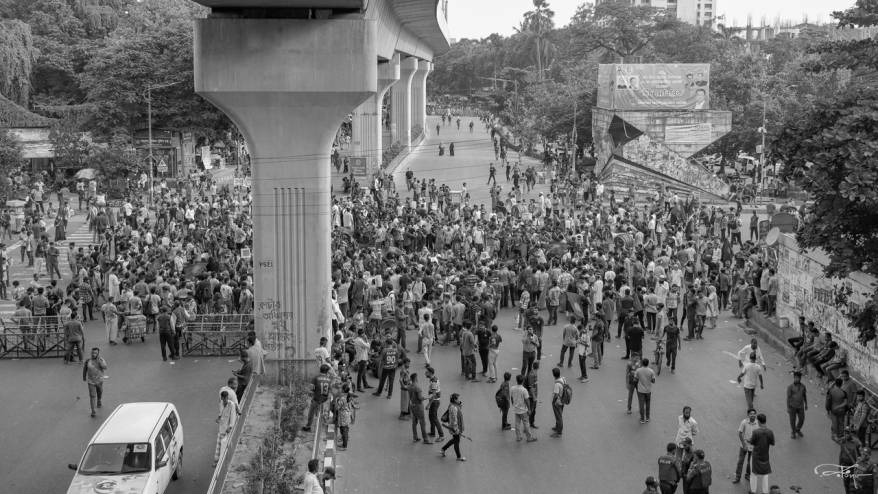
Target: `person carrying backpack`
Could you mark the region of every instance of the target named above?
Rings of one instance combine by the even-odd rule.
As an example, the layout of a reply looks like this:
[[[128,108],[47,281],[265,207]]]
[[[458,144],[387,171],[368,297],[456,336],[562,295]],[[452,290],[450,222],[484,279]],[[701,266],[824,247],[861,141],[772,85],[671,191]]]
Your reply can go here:
[[[552,371],[555,381],[553,387],[552,407],[555,419],[555,425],[552,430],[555,432],[550,436],[556,438],[561,437],[563,431],[563,410],[564,406],[570,403],[572,399],[572,389],[565,378],[561,377],[561,373],[560,368],[556,367]]]
[[[508,413],[510,408],[511,400],[510,388],[511,372],[504,372],[504,380],[495,395],[495,400],[497,405],[501,412],[501,430],[510,430],[511,426],[508,422]]]

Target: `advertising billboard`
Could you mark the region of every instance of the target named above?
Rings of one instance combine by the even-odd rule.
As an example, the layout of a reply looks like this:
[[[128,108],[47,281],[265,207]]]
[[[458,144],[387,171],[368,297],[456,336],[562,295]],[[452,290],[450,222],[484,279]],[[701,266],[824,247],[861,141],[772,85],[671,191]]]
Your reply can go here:
[[[709,64],[614,64],[599,66],[599,87],[598,106],[619,110],[709,110]]]

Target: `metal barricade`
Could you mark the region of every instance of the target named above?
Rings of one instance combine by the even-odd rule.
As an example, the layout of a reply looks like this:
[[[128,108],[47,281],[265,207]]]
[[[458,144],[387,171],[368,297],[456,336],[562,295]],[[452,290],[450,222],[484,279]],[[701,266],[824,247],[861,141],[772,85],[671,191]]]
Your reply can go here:
[[[57,316],[35,316],[26,318],[10,317],[0,319],[0,358],[12,358],[16,359],[29,358],[56,358],[63,357],[66,353],[66,343],[61,318]]]
[[[192,321],[187,321],[182,337],[181,346],[181,351],[184,356],[238,356],[241,350],[247,350],[247,331],[253,320],[253,314],[202,314],[194,317]]]

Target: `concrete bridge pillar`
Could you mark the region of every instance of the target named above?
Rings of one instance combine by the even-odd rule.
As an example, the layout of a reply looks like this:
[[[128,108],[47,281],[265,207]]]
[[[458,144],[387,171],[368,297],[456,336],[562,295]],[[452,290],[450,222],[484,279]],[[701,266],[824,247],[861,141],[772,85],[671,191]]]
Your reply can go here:
[[[400,57],[397,53],[392,60],[378,64],[378,71],[377,92],[354,110],[352,125],[352,156],[365,157],[367,162],[366,177],[370,177],[381,169],[383,150],[382,132],[383,100],[390,87],[400,79]]]
[[[394,142],[398,141],[403,148],[411,147],[411,129],[412,99],[411,95],[412,81],[414,75],[418,68],[418,59],[414,57],[406,57],[401,61],[400,72],[400,78],[398,82],[392,86],[392,133]]]
[[[256,333],[274,360],[307,360],[322,336],[331,336],[330,277],[330,153],[332,140],[343,118],[376,91],[376,24],[360,19],[313,20],[210,18],[196,21],[194,46],[195,90],[227,114],[247,138],[252,160],[254,242],[253,247]]]
[[[418,69],[413,77],[411,90],[412,96],[412,126],[418,125],[426,134],[426,104],[427,100],[426,89],[426,80],[430,72],[432,72],[432,63],[428,61],[418,61]]]

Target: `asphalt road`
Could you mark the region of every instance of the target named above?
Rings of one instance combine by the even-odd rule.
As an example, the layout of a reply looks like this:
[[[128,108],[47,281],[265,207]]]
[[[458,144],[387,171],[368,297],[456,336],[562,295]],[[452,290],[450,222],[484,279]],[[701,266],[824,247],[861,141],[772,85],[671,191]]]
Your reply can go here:
[[[574,385],[574,401],[565,411],[565,431],[562,439],[549,438],[553,421],[550,401],[551,369],[559,358],[561,325],[544,329],[544,357],[540,366],[537,443],[516,442],[512,431],[502,432],[494,395],[499,384],[466,383],[460,374],[458,347],[435,347],[433,358],[442,385],[443,411],[452,392],[460,392],[464,405],[466,432],[474,440],[461,442],[467,463],[456,462],[450,449],[448,458],[438,458],[438,446],[412,442],[410,422],[399,421],[398,385],[392,400],[363,395],[348,450],[337,453],[339,493],[376,494],[503,492],[508,494],[553,492],[602,493],[642,492],[646,475],[657,475],[656,461],[676,432],[677,417],[684,405],[690,405],[701,430],[694,447],[704,449],[713,467],[712,493],[747,493],[747,484],[731,484],[738,452],[737,427],[747,413],[743,391],[735,381],[738,371],[735,355],[750,339],[728,312],[721,315],[717,330],[706,330],[703,341],[684,342],[675,375],[664,371],[653,388],[651,423],[639,424],[635,397],[634,415],[626,415],[625,361],[619,359],[625,350],[615,338],[607,345],[604,365],[598,370],[589,369],[590,383],[579,383],[577,364],[561,373]],[[823,398],[816,383],[805,380],[810,400],[802,439],[790,439],[784,392],[791,381],[790,364],[773,349],[763,348],[768,365],[764,391],[758,392],[755,406],[765,414],[778,442],[771,452],[773,470],[771,483],[780,485],[785,493],[791,485],[804,486],[803,493],[841,492],[841,480],[815,476],[814,466],[837,462],[838,446],[829,439],[829,422],[823,409]],[[439,135],[447,144],[449,137],[468,144],[454,158],[421,152],[400,167],[397,176],[410,166],[417,176],[427,176],[453,185],[466,180],[476,201],[487,201],[487,164],[494,156],[485,132],[478,129],[471,138],[464,118],[461,133],[442,128]],[[499,370],[517,373],[521,364],[521,333],[513,328],[513,310],[505,309],[496,320],[504,341],[498,361]],[[424,362],[421,355],[413,356],[412,371],[422,373]],[[424,149],[436,150],[435,122]],[[643,345],[650,358],[653,345],[649,340]],[[409,349],[413,351],[416,337],[409,337]],[[404,182],[397,181],[398,190],[404,191]]]
[[[91,436],[117,405],[124,402],[165,401],[174,403],[179,410],[185,434],[185,470],[183,479],[172,484],[169,494],[204,493],[211,477],[216,433],[215,419],[217,414],[216,393],[239,364],[227,358],[183,358],[175,363],[161,361],[157,334],[148,335],[145,343],[138,342],[128,345],[108,346],[101,321],[87,324],[86,347],[99,346],[109,365],[104,390],[103,408],[95,419],[90,417],[88,390],[82,379],[81,364],[64,365],[61,359],[19,360],[0,360],[0,370],[4,383],[0,411],[3,421],[0,430],[0,492],[31,494],[66,491],[73,474],[66,464],[78,462]]]

